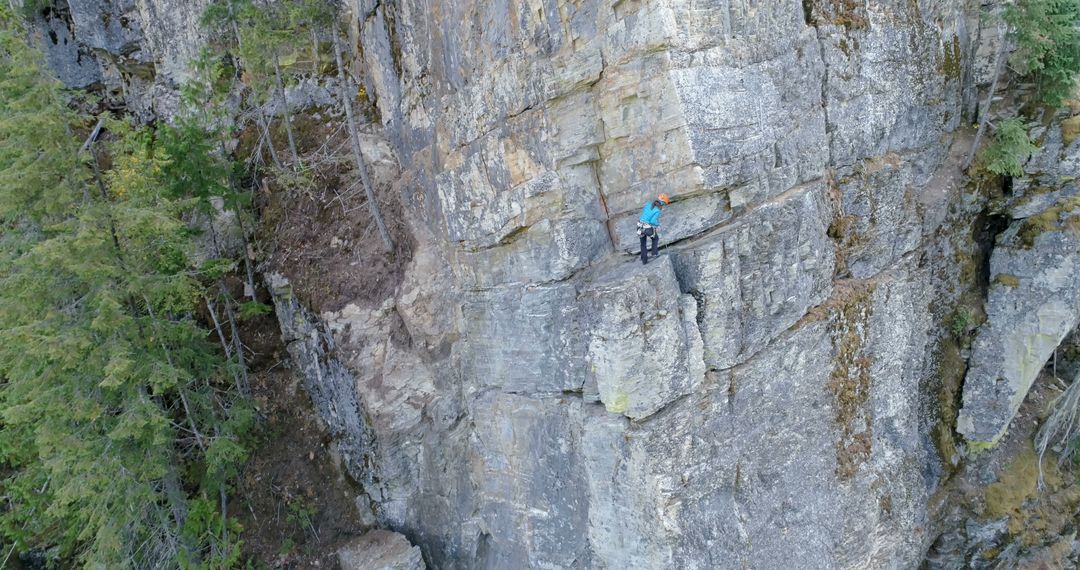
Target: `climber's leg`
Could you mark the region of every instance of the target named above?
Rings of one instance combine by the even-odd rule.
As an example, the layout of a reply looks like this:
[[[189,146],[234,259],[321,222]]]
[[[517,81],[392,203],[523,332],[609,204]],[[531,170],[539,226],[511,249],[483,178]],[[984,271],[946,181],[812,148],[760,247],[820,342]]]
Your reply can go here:
[[[643,234],[640,237],[640,255],[642,264],[647,263],[647,256],[648,252],[647,245],[647,236]]]

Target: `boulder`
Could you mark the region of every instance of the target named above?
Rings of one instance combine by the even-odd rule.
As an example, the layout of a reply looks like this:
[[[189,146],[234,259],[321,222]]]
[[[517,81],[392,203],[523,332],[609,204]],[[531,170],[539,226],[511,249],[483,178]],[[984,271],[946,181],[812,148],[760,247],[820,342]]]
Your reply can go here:
[[[993,445],[1005,432],[1039,373],[1060,343],[1080,322],[1080,198],[1066,198],[1038,214],[1015,222],[999,237],[990,260],[990,286],[986,306],[987,322],[980,327],[974,343],[963,392],[963,405],[957,421],[957,431],[976,445]]]
[[[338,557],[342,570],[425,570],[426,566],[423,560],[420,548],[411,544],[406,537],[398,533],[381,529],[370,531],[338,550]]]

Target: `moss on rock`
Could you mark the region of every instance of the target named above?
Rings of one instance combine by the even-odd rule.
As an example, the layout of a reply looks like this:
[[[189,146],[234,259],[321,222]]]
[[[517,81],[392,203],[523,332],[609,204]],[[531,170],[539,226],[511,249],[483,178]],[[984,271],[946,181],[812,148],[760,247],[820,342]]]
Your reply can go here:
[[[1021,247],[1032,248],[1037,237],[1045,233],[1055,231],[1066,231],[1080,238],[1080,197],[1070,197],[1036,215],[1028,217],[1022,222],[1017,234],[1017,240]]]
[[[872,299],[874,287],[871,283],[865,283],[836,308],[829,328],[835,350],[834,365],[827,388],[833,394],[835,403],[835,421],[841,433],[835,447],[837,464],[836,473],[841,480],[848,480],[856,474],[860,465],[870,458],[872,451],[872,413],[868,405],[872,387],[871,368],[872,359],[866,351],[865,343],[869,320],[873,312]]]
[[[1019,279],[1016,275],[1002,273],[994,277],[994,282],[1002,285],[1007,287],[1014,288],[1019,287],[1020,283]]]
[[[1080,115],[1078,115],[1064,120],[1061,124],[1061,129],[1063,140],[1065,146],[1071,145],[1080,133]]]

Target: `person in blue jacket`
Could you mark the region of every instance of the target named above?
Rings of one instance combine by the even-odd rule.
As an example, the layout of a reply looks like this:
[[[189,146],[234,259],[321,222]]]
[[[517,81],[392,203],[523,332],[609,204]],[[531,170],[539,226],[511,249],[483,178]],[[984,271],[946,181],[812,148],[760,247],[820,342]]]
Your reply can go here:
[[[669,194],[661,193],[657,199],[645,205],[639,218],[637,230],[640,240],[640,254],[642,264],[647,264],[648,258],[647,239],[651,238],[652,251],[653,257],[658,256],[659,231],[662,208],[670,202]]]

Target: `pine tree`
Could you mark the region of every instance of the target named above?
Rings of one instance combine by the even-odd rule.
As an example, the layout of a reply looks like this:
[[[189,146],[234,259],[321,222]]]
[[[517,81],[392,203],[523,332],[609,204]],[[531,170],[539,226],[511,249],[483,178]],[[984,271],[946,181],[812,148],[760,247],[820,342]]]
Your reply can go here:
[[[209,279],[191,264],[192,231],[183,219],[214,186],[216,177],[177,179],[177,172],[195,172],[183,161],[207,157],[207,148],[169,149],[175,142],[115,121],[105,124],[113,141],[107,150],[113,166],[104,172],[98,165],[98,145],[88,140],[82,153],[78,136],[89,122],[70,111],[59,85],[44,73],[38,54],[23,43],[24,31],[7,9],[0,6],[0,314],[0,462],[10,476],[0,483],[5,508],[0,514],[0,531],[20,547],[50,548],[58,559],[93,567],[124,568],[182,566],[228,567],[238,558],[237,528],[224,517],[224,492],[246,454],[241,438],[253,421],[251,411],[229,381],[229,366],[193,315]]]

